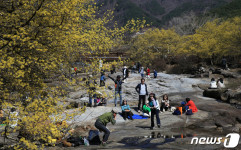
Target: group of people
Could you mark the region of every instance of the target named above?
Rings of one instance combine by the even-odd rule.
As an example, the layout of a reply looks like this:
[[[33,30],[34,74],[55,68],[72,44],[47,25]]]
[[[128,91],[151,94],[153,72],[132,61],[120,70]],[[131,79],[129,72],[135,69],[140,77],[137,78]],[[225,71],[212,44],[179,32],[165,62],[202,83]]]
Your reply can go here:
[[[219,78],[216,82],[214,78],[212,78],[210,83],[210,87],[208,88],[212,89],[223,88],[225,88],[225,84],[224,83],[223,78]]]
[[[151,128],[149,129],[153,130],[155,123],[154,118],[156,118],[156,123],[158,128],[162,127],[161,126],[161,122],[159,117],[159,113],[165,111],[163,110],[167,111],[171,109],[170,102],[167,94],[163,94],[162,99],[160,105],[159,102],[154,93],[152,93],[148,94],[148,88],[146,83],[145,82],[145,78],[142,78],[140,83],[135,87],[136,92],[139,94],[138,109],[138,113],[143,112],[143,116],[145,114],[151,118]],[[120,104],[122,112],[122,115],[125,121],[127,119],[133,120],[132,116],[133,116],[131,109],[126,100],[123,100],[123,104],[122,102],[122,89],[121,87],[124,82],[123,81],[126,77],[126,75],[123,79],[118,75],[115,79],[108,75],[109,78],[114,81],[115,85],[115,98],[114,103],[116,108],[117,104],[117,95],[121,96],[120,97]],[[116,109],[115,108],[110,112],[106,113],[102,115],[96,120],[95,127],[101,131],[105,132],[102,143],[104,145],[106,145],[106,141],[107,141],[110,134],[110,131],[106,128],[106,124],[110,122],[114,125],[116,122],[116,116],[118,113]],[[197,112],[197,108],[194,103],[190,98],[187,98],[185,103],[183,107],[184,111],[192,110],[192,114],[193,113]],[[146,98],[149,94],[148,101],[146,104]]]
[[[151,72],[149,67],[147,67],[145,71],[144,67],[141,67],[139,71],[139,73],[140,73],[142,78],[144,78],[145,73],[146,75],[147,76],[145,77],[150,78],[150,74]],[[154,68],[153,73],[153,77],[156,78],[157,78],[157,72]]]
[[[168,95],[166,94],[162,95],[162,99],[159,104],[159,101],[154,93],[148,93],[148,87],[146,83],[145,82],[145,78],[141,78],[141,83],[137,84],[135,88],[136,92],[140,95],[139,96],[137,111],[140,114],[142,110],[143,115],[147,116],[151,118],[151,125],[150,129],[152,130],[154,128],[155,124],[154,118],[156,118],[156,124],[159,129],[161,126],[161,122],[159,116],[160,112],[162,113],[165,111],[171,110],[170,100],[168,99]],[[114,104],[116,108],[117,106],[117,96],[119,96],[121,109],[122,110],[121,114],[124,120],[128,119],[133,120],[132,116],[133,116],[132,110],[131,109],[126,100],[122,100],[122,84],[126,82],[123,81],[128,77],[129,70],[125,66],[122,71],[123,73],[123,77],[122,79],[120,75],[117,75],[116,79],[115,79],[108,74],[108,77],[114,82],[115,86],[115,93]],[[103,140],[102,141],[102,145],[106,145],[106,141],[107,141],[110,134],[110,132],[106,127],[107,123],[111,122],[114,125],[116,122],[116,116],[118,112],[115,107],[111,112],[105,113],[103,115],[99,116],[95,123],[95,127],[100,130],[104,132]],[[184,107],[183,106],[184,111],[190,110],[194,113],[198,111],[193,101],[188,98],[187,97]],[[147,70],[147,76],[148,78],[148,73],[150,73],[150,69],[148,67]],[[144,77],[144,70],[140,71],[141,75],[143,73],[142,77]],[[139,70],[144,69],[142,66]],[[147,102],[146,100],[147,97]]]

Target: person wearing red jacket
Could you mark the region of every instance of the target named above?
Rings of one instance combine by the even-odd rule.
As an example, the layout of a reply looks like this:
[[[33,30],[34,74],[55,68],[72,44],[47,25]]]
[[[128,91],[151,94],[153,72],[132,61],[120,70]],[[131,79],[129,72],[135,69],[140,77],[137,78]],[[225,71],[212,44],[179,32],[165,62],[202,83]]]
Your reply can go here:
[[[150,70],[148,66],[146,71],[148,72],[146,72],[147,76],[147,78],[150,78]]]
[[[194,113],[198,111],[198,110],[195,104],[192,100],[189,99],[191,98],[186,98],[186,102],[187,102],[185,106],[188,106],[190,110],[191,108],[192,110],[193,114]]]

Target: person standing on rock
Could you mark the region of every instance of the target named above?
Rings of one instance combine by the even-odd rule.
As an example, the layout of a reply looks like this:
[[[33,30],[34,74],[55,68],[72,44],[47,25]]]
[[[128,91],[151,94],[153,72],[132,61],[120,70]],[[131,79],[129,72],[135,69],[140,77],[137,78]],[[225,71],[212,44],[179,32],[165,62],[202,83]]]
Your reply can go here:
[[[146,74],[147,74],[147,78],[150,78],[150,71],[149,67],[147,67]]]
[[[140,72],[142,78],[144,78],[144,67],[141,67]]]
[[[105,73],[103,72],[101,72],[100,83],[100,87],[105,86],[105,82],[106,78],[105,77]]]
[[[138,110],[139,114],[140,112],[141,111],[139,110],[143,109],[143,105],[145,105],[146,99],[146,95],[148,95],[147,86],[145,83],[145,79],[143,77],[141,80],[141,83],[137,85],[135,89],[139,95]],[[142,103],[142,107],[141,104],[141,102]],[[141,109],[140,109],[140,107],[141,105]]]
[[[156,119],[158,128],[160,128],[161,123],[160,120],[159,116],[160,108],[159,102],[156,98],[154,93],[151,93],[149,96],[148,101],[149,99],[149,105],[151,109],[151,128],[149,129],[153,130],[154,126],[154,117],[156,114]]]
[[[125,65],[122,72],[123,72],[123,77],[126,79],[129,75],[129,71],[127,67]],[[123,82],[125,82],[124,80]]]
[[[153,75],[154,73],[154,78],[157,78],[157,72],[154,68]]]
[[[105,146],[109,136],[110,135],[110,131],[106,128],[107,123],[111,122],[114,125],[116,122],[116,116],[118,112],[116,109],[114,109],[110,112],[105,113],[98,117],[98,118],[95,123],[95,127],[101,131],[105,132],[104,133],[103,139],[102,141],[102,145]]]
[[[92,99],[93,97],[95,102],[96,100],[96,87],[95,87],[97,83],[93,78],[93,76],[92,75],[88,75],[88,78],[86,82],[86,86],[90,88],[88,89],[89,99],[89,106],[92,107]]]
[[[122,81],[126,79],[124,77],[121,81],[121,78],[119,74],[116,79],[116,80],[110,76],[108,75],[109,78],[114,81],[115,85],[115,98],[114,103],[115,101],[115,108],[117,104],[117,94],[119,94],[120,100],[120,107],[122,103],[122,83],[125,83]]]

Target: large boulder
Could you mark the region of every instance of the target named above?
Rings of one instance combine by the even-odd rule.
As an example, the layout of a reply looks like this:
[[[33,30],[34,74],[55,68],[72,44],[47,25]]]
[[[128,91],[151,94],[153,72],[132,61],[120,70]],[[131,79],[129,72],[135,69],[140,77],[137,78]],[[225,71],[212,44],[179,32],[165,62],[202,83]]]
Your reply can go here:
[[[203,93],[203,96],[217,99],[221,99],[222,90],[216,89],[205,89]]]
[[[235,90],[227,90],[222,93],[221,94],[221,100],[225,102],[229,102],[228,103],[241,105],[241,88],[239,88]]]
[[[237,73],[231,72],[227,70],[222,70],[221,72],[221,76],[222,75],[226,78],[238,78],[239,76]]]
[[[234,91],[230,92],[229,99],[230,103],[235,104],[241,105],[241,87],[237,88],[239,89],[233,90]]]

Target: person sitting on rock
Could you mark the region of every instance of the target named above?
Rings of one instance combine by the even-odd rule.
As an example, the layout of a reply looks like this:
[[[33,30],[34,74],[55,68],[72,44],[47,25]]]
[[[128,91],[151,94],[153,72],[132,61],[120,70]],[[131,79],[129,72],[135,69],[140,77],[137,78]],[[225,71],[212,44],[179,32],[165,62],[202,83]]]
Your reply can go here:
[[[194,113],[198,111],[198,110],[195,104],[192,100],[189,99],[191,98],[186,98],[186,102],[185,106],[188,106],[188,109],[192,109],[193,114]]]
[[[145,116],[150,117],[151,115],[151,108],[149,107],[149,103],[148,103],[144,105],[143,106],[143,116]]]
[[[161,102],[161,112],[163,112],[163,109],[166,111],[171,108],[170,107],[168,96],[169,95],[165,94],[164,93],[163,98]]]
[[[128,115],[132,121],[133,120],[132,115],[132,113],[129,105],[128,105],[126,100],[123,100],[122,106],[121,107],[122,111],[122,115],[125,121],[127,117],[128,119]]]
[[[214,78],[211,79],[210,87],[208,88],[213,89],[217,89],[217,85]]]
[[[102,93],[101,92],[97,92],[96,97],[96,101],[95,99],[94,104],[95,108],[97,106],[101,106],[105,105],[106,107],[106,101],[107,103],[106,98],[104,98]]]
[[[223,83],[223,78],[221,78],[217,80],[217,87],[220,88],[225,88],[224,81]]]

